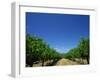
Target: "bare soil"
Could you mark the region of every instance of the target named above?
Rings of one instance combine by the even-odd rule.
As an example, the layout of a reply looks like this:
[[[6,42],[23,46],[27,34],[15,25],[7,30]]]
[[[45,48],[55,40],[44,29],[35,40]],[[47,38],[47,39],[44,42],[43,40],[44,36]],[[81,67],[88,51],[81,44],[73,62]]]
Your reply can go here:
[[[78,62],[80,61],[75,61],[63,58],[55,62],[53,60],[44,62],[44,66],[58,66],[69,65],[78,65],[82,64]],[[41,62],[37,64],[33,64],[33,67],[38,67],[42,66],[42,63]],[[83,64],[87,64],[87,62],[84,58],[83,63]],[[48,65],[48,64],[49,64],[50,65]]]
[[[55,66],[68,65],[76,65],[80,64],[76,62],[68,59],[63,58],[61,59],[57,62]]]

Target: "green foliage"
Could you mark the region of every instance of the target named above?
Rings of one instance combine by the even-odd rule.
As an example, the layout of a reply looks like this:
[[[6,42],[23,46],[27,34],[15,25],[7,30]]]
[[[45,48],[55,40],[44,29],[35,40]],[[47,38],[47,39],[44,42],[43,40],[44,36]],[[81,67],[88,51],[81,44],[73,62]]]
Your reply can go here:
[[[81,56],[79,56],[83,59],[86,58],[88,63],[89,63],[89,39],[87,39],[81,38],[79,45],[78,45]]]
[[[81,38],[81,39],[77,47],[72,49],[68,52],[67,53],[62,55],[63,54],[58,53],[55,49],[51,48],[44,40],[40,38],[35,36],[31,36],[27,34],[26,37],[26,64],[30,66],[34,65],[33,64],[33,63],[40,62],[43,64],[40,66],[44,66],[44,62],[50,60],[56,61],[64,57],[65,58],[73,60],[76,59],[81,59],[79,58],[83,59],[85,59],[83,58],[87,59],[88,64],[89,62],[89,39]]]
[[[89,63],[89,39],[81,38],[81,39],[78,46],[77,47],[72,49],[67,53],[65,54],[65,58],[72,59],[79,58],[83,59],[87,59],[88,65]]]
[[[67,54],[66,52],[65,58],[71,59],[75,58],[79,58],[80,56],[79,49],[78,48],[75,48],[71,49]]]
[[[59,59],[61,58],[58,52],[55,52],[57,51],[49,47],[50,46],[45,43],[47,42],[45,42],[41,39],[35,36],[26,35],[26,64],[32,66],[34,62],[38,61],[41,62],[42,62],[42,66],[44,66],[44,61],[50,60],[54,59],[52,60]]]

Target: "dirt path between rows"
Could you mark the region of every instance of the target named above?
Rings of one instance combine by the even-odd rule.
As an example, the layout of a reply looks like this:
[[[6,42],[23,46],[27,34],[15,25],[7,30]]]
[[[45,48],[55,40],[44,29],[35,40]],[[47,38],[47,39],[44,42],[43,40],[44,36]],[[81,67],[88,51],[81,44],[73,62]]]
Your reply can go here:
[[[61,59],[57,62],[55,66],[68,65],[78,65],[78,63],[74,61],[67,59],[63,58]]]
[[[51,62],[50,64],[50,61],[48,65],[47,64],[47,62],[44,62],[44,66],[59,66],[68,65],[78,65],[80,64],[76,62],[68,59],[63,58],[55,62]],[[37,63],[39,64],[33,64],[33,67],[39,67],[43,64],[41,63]]]

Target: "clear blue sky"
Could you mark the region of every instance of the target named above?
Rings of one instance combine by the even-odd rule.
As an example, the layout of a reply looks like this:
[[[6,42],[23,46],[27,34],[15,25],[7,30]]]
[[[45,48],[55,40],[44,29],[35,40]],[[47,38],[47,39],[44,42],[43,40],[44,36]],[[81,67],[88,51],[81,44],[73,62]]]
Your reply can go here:
[[[26,33],[30,34],[31,35],[35,35],[44,39],[51,47],[56,49],[59,52],[64,53],[71,49],[72,48],[76,47],[77,46],[79,41],[81,37],[89,37],[89,16],[87,15],[82,15],[62,14],[58,14],[42,13],[35,13],[27,12],[26,15]]]

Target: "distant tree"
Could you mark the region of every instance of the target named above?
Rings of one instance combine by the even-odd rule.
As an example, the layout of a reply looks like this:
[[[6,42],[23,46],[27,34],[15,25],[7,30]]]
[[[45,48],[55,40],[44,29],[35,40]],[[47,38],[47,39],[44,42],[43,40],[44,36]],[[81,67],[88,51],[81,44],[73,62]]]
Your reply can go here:
[[[74,58],[79,58],[80,56],[79,49],[78,48],[74,48],[72,49],[68,52],[65,54],[65,58],[71,59],[74,60]]]

